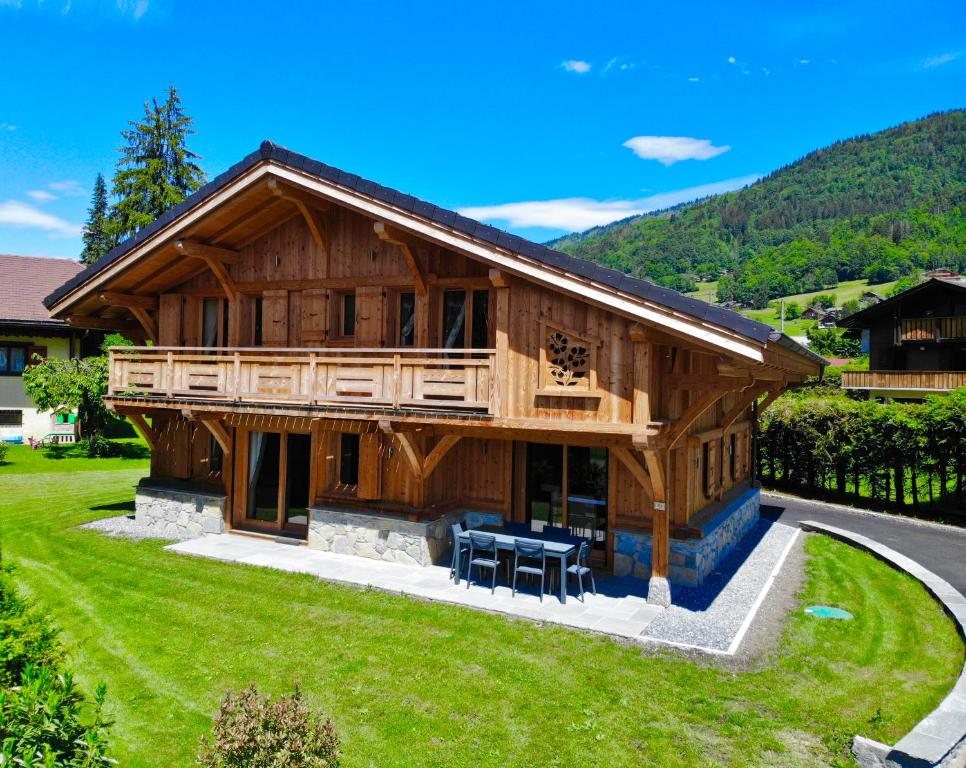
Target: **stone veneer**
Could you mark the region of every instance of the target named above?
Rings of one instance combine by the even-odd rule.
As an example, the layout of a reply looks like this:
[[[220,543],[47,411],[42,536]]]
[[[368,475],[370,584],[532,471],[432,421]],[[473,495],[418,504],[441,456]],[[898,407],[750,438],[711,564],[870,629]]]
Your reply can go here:
[[[315,549],[416,566],[428,566],[445,560],[451,548],[450,524],[465,520],[470,529],[485,524],[501,524],[501,514],[462,510],[455,510],[429,522],[416,522],[392,515],[325,507],[314,507],[309,510],[310,518],[307,540],[308,546]]]
[[[200,493],[196,491],[186,491],[142,483],[138,487],[135,498],[135,517],[138,523],[156,532],[160,538],[181,540],[195,538],[207,533],[223,533],[225,529],[224,519],[226,500],[225,495]]]
[[[669,579],[672,583],[692,587],[701,585],[707,577],[734,549],[738,543],[758,521],[760,510],[760,489],[752,488],[728,502],[725,507],[699,527],[702,533],[701,538],[682,540],[671,539],[670,546]],[[651,574],[652,534],[633,531],[615,530],[614,576],[631,576],[639,578],[649,578]]]

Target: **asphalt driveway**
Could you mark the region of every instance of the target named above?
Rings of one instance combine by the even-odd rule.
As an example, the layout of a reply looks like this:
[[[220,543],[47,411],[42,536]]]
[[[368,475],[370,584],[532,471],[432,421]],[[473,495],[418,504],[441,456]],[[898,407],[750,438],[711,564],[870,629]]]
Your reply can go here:
[[[793,525],[803,520],[812,520],[825,523],[867,536],[911,558],[947,581],[962,593],[966,595],[966,529],[924,524],[899,517],[865,514],[822,503],[781,497],[762,492],[761,518]]]

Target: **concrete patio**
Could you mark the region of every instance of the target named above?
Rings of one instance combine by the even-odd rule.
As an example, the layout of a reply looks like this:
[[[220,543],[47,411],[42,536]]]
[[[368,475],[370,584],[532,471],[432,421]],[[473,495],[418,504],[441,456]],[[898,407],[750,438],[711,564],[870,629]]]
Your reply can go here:
[[[166,549],[179,553],[311,575],[330,581],[383,590],[533,620],[565,625],[636,640],[664,609],[646,603],[647,582],[629,578],[621,579],[602,576],[597,577],[597,595],[587,593],[583,603],[572,592],[566,604],[561,604],[556,596],[545,594],[541,603],[536,589],[520,581],[516,597],[511,597],[511,588],[499,584],[492,596],[489,588],[474,584],[467,590],[465,580],[455,586],[449,576],[449,568],[439,566],[415,567],[354,556],[321,551],[240,534],[208,534],[201,537],[169,545]]]

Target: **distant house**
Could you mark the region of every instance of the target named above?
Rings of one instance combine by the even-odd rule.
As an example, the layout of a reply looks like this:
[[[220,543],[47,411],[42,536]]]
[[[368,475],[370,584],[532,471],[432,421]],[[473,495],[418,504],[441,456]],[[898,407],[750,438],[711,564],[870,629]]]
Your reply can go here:
[[[838,325],[860,335],[862,342],[862,351],[870,355],[870,371],[843,373],[842,386],[847,389],[868,391],[872,396],[905,399],[917,399],[929,394],[946,392],[966,385],[966,280],[932,278],[882,302],[872,305],[839,321]]]
[[[85,331],[71,328],[65,321],[51,319],[43,303],[43,298],[62,283],[78,274],[84,265],[72,260],[5,255],[0,255],[0,442],[24,442],[31,438],[38,439],[57,431],[73,434],[73,419],[61,416],[63,423],[58,424],[58,415],[38,412],[33,402],[24,392],[22,374],[33,356],[68,358],[80,354]]]
[[[804,310],[801,314],[801,319],[822,321],[828,313],[826,309],[817,305],[813,305]]]
[[[923,277],[926,279],[930,279],[934,278],[939,279],[956,279],[960,276],[955,272],[945,268],[937,268],[923,273]]]
[[[886,300],[886,298],[880,294],[872,291],[866,291],[862,293],[861,298],[864,302],[872,304],[882,302]]]

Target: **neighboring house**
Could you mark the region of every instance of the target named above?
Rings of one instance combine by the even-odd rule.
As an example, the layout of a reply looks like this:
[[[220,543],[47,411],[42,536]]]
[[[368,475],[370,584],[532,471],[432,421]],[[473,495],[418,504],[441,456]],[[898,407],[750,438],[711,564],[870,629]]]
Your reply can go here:
[[[825,361],[762,323],[536,244],[267,143],[46,298],[52,314],[79,327],[119,330],[157,341],[158,346],[120,349],[112,354],[109,405],[132,419],[153,447],[151,477],[142,483],[135,502],[139,519],[173,535],[230,529],[304,539],[310,547],[416,565],[448,557],[449,523],[516,521],[539,531],[546,525],[567,527],[593,540],[595,560],[618,573],[653,579],[648,599],[667,603],[670,579],[699,584],[758,518],[758,492],[752,484],[753,403],[820,372]]]
[[[866,372],[844,372],[842,380],[842,388],[867,391],[871,396],[904,399],[920,399],[928,394],[942,393],[966,385],[966,280],[932,278],[884,301],[870,306],[839,321],[838,325],[861,335],[863,353],[870,354],[870,370]]]
[[[820,320],[824,319],[827,313],[827,310],[814,304],[805,309],[801,314],[801,319],[812,320]]]
[[[959,278],[959,274],[946,268],[938,268],[936,269],[930,270],[923,273],[923,279],[929,279],[933,278],[942,279],[946,279],[946,280]]]
[[[52,433],[66,434],[70,440],[74,432],[73,416],[38,412],[33,402],[24,392],[22,373],[35,354],[45,357],[68,358],[79,354],[83,330],[73,329],[63,320],[51,320],[42,299],[55,288],[81,271],[83,265],[73,260],[7,255],[0,255],[0,440],[7,442],[25,442],[31,438],[39,440]]]

